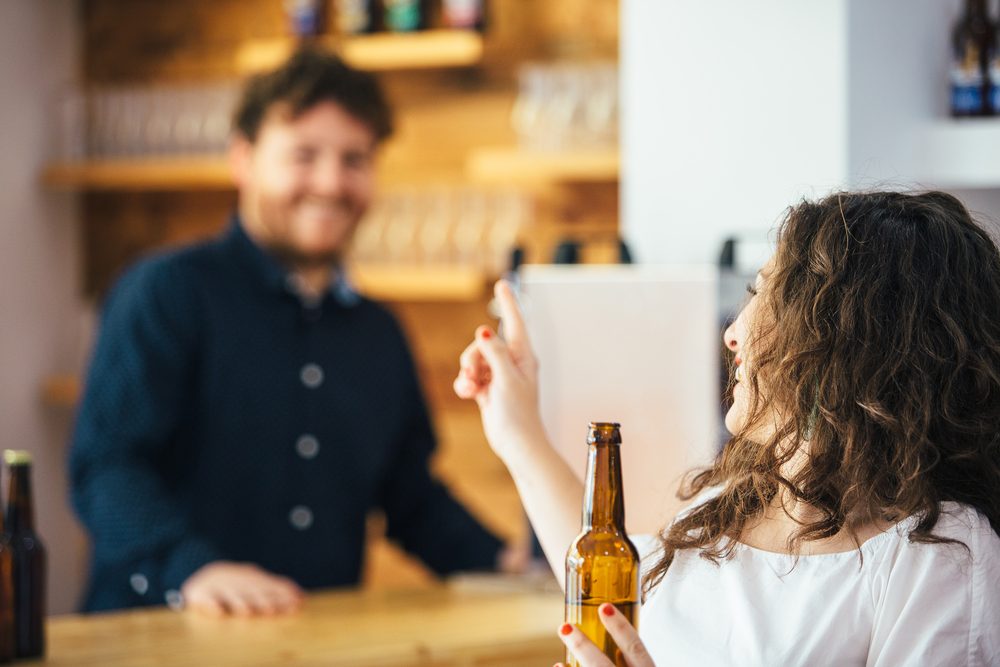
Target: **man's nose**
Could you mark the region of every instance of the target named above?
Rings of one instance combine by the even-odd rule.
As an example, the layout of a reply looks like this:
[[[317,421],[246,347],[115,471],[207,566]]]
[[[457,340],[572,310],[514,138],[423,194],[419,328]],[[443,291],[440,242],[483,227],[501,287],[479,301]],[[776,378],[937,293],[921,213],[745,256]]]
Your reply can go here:
[[[317,167],[313,175],[312,183],[314,191],[318,194],[333,196],[341,195],[345,190],[347,179],[347,173],[340,160],[323,160]]]

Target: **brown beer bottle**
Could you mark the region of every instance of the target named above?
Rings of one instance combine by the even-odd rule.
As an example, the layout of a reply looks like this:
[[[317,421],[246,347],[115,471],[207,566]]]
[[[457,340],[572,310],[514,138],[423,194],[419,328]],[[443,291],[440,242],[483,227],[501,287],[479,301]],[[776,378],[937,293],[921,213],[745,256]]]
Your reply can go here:
[[[13,567],[13,554],[10,544],[8,535],[4,529],[2,513],[0,513],[0,663],[7,663],[12,661],[15,656],[14,628]]]
[[[964,12],[955,25],[952,34],[952,60],[950,72],[951,92],[951,112],[954,117],[989,115],[988,101],[989,89],[988,78],[989,58],[995,45],[992,27],[989,19],[985,0],[965,0]]]
[[[6,450],[3,456],[10,470],[6,520],[6,528],[13,559],[14,641],[17,658],[41,657],[45,651],[44,619],[45,609],[46,552],[34,528],[34,515],[30,482],[31,456],[29,452],[18,450]]]
[[[619,423],[591,422],[588,435],[588,459],[582,517],[582,532],[570,546],[566,559],[566,592],[565,621],[579,627],[588,638],[596,644],[616,666],[625,667],[625,661],[612,638],[607,633],[599,617],[598,607],[605,602],[612,603],[636,627],[639,596],[639,558],[636,548],[626,535],[620,447],[621,440]],[[567,652],[567,665],[577,667],[580,663]]]

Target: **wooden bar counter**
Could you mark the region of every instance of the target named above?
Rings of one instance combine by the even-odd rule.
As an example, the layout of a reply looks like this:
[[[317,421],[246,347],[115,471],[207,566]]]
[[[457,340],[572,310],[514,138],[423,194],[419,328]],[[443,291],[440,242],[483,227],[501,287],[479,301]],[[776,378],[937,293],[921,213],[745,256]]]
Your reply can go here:
[[[335,591],[309,595],[300,613],[285,617],[257,618],[213,618],[191,612],[175,612],[162,608],[85,616],[75,615],[50,618],[48,625],[48,654],[45,660],[18,664],[76,667],[320,667],[410,667],[535,667],[560,661],[565,653],[555,633],[563,618],[562,593],[479,582],[410,591]]]

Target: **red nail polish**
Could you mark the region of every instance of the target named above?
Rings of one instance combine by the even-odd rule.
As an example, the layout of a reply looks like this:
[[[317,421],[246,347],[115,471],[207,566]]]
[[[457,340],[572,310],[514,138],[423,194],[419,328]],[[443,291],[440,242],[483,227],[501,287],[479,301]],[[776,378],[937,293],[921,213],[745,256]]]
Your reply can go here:
[[[614,606],[609,603],[604,603],[600,608],[601,613],[605,616],[609,617],[614,615],[615,611]]]
[[[490,339],[492,335],[490,331],[488,329],[484,329],[481,335],[483,339]]]
[[[570,623],[565,623],[560,629],[560,634],[564,636],[571,634],[573,627]]]

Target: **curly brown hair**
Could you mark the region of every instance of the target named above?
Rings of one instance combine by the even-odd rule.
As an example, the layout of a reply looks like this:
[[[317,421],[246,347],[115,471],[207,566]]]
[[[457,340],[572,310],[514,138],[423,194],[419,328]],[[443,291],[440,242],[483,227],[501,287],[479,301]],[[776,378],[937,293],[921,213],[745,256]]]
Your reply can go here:
[[[643,582],[647,592],[661,580],[679,549],[698,548],[703,556],[716,562],[731,556],[742,533],[779,494],[809,506],[814,520],[805,520],[787,543],[794,554],[802,542],[830,537],[844,531],[860,546],[858,533],[863,526],[917,517],[910,541],[941,542],[932,532],[940,515],[939,502],[954,501],[977,508],[1000,535],[1000,252],[957,199],[945,193],[841,193],[791,208],[779,228],[773,271],[767,279],[748,346],[753,352],[749,415],[711,467],[690,474],[680,496],[685,500],[715,486],[721,492],[662,531],[663,556]],[[750,438],[766,420],[777,421],[774,435],[759,443]],[[799,448],[787,444],[807,441],[804,465],[787,466]]]
[[[334,54],[313,45],[306,44],[300,47],[277,69],[254,76],[248,81],[234,114],[233,124],[236,131],[251,142],[256,141],[259,130],[268,112],[277,105],[286,105],[294,118],[321,102],[328,101],[337,103],[353,116],[370,127],[377,141],[383,141],[393,133],[392,111],[375,76],[367,72],[351,68]]]

